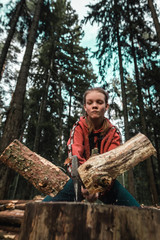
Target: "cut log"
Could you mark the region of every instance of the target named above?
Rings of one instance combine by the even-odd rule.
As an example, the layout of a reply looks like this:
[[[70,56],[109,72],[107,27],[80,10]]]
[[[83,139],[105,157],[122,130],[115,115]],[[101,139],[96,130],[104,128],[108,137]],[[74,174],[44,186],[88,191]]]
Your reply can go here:
[[[36,199],[30,200],[0,200],[0,211],[9,210],[17,209],[21,210],[25,210],[26,204],[30,202],[40,202],[44,199],[41,197],[41,199],[37,200],[39,199],[35,200]]]
[[[44,158],[34,152],[33,152],[24,145],[17,140],[14,140],[4,151],[0,157],[0,160],[9,167],[16,171],[36,187],[38,190],[46,195],[55,196],[59,191],[63,189],[64,186],[69,179],[69,177],[61,170],[56,166]]]
[[[8,235],[8,233],[15,233],[19,234],[20,232],[20,227],[10,226],[6,226],[0,225],[0,230],[1,234],[3,232],[4,235]]]
[[[0,230],[0,239],[3,240],[18,240],[18,232],[17,234],[14,230],[13,232],[11,231],[12,232],[8,231],[8,228],[5,232],[5,230]]]
[[[160,230],[159,226],[160,216],[160,211],[152,209],[142,209],[134,207],[111,206],[95,204],[79,203],[31,203],[27,204],[23,222],[21,226],[21,231],[19,240],[35,240],[39,239],[44,240],[79,240],[83,239],[96,240],[132,240],[130,239],[139,240],[145,240],[149,239],[156,240],[160,239]]]
[[[103,192],[109,188],[113,180],[119,175],[126,171],[135,166],[140,162],[143,161],[152,155],[157,154],[155,149],[149,140],[145,135],[140,133],[122,145],[106,153],[97,155],[90,158],[83,164],[78,168],[79,175],[83,183],[90,193]],[[15,170],[35,186],[38,190],[46,195],[55,196],[64,186],[69,179],[67,175],[56,166],[47,160],[43,158],[39,155],[33,152],[17,140],[14,140],[4,151],[0,157],[0,160],[11,168]]]
[[[0,211],[0,224],[3,225],[1,224],[6,225],[11,225],[20,226],[24,215],[24,211],[23,210],[19,210],[15,209],[17,210],[12,210]]]
[[[108,189],[113,179],[116,179],[117,176],[130,169],[137,165],[138,163],[143,161],[148,158],[152,155],[156,155],[156,151],[148,138],[140,133],[135,136],[122,145],[108,152],[94,156],[89,159],[83,164],[78,168],[79,175],[83,183],[90,193],[102,192]]]
[[[0,211],[9,210],[17,209],[21,210],[25,210],[26,203],[33,202],[33,200],[0,200]]]

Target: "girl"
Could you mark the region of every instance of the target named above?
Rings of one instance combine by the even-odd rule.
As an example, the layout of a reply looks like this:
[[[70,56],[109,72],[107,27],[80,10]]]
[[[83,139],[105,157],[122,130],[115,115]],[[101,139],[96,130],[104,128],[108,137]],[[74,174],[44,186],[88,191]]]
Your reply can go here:
[[[80,118],[80,120],[76,122],[71,131],[70,137],[68,141],[68,150],[69,160],[74,155],[78,156],[79,164],[82,164],[89,159],[90,156],[96,151],[101,154],[105,152],[109,151],[115,148],[121,144],[121,138],[120,133],[116,127],[112,125],[110,121],[104,116],[109,106],[108,103],[108,93],[104,89],[100,88],[93,88],[86,91],[83,98],[84,104],[85,116]],[[140,205],[126,189],[116,180],[114,180],[111,185],[111,188],[105,192],[100,194],[89,194],[86,188],[81,187],[81,199],[85,198],[86,199],[91,202],[94,202],[98,197],[103,203],[110,204],[130,206],[135,206],[139,207]],[[65,186],[63,190],[58,193],[54,198],[48,196],[42,201],[74,201],[75,195],[74,191],[73,182],[71,178]],[[68,170],[71,174],[72,169],[71,162],[67,162]]]

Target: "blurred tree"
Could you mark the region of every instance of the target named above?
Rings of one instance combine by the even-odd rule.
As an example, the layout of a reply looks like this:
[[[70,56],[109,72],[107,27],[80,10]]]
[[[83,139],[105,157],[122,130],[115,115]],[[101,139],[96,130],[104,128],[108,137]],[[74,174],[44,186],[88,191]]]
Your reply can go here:
[[[9,24],[10,28],[8,34],[8,35],[4,43],[4,45],[1,51],[0,60],[0,77],[1,79],[4,70],[5,62],[8,51],[9,48],[14,35],[16,31],[16,26],[20,16],[22,15],[22,9],[24,13],[25,5],[26,0],[21,0],[17,2],[15,8],[8,14],[8,18],[10,18]]]
[[[34,44],[36,39],[37,33],[38,24],[41,10],[41,7],[43,2],[42,0],[38,0],[35,10],[34,18],[33,19],[29,34],[28,35],[28,40],[23,60],[17,81],[16,88],[13,95],[9,110],[7,114],[7,117],[2,137],[1,139],[0,152],[2,152],[5,147],[13,140],[20,137],[22,124],[23,112],[24,102],[24,98],[26,90],[26,86],[29,69],[32,53]],[[12,182],[12,178],[13,172],[4,166],[1,166],[0,173],[1,178],[0,179],[0,194],[2,200],[8,191],[9,183]]]
[[[148,0],[148,5],[150,9],[151,13],[154,23],[157,34],[157,38],[160,45],[160,25],[157,14],[155,8],[153,4],[153,1],[152,0]]]

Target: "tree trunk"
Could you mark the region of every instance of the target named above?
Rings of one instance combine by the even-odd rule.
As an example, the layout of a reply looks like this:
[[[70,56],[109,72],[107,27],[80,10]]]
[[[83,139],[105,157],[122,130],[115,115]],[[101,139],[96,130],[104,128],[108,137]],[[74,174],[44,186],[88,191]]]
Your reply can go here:
[[[41,6],[43,2],[43,0],[38,0],[33,20],[28,37],[28,41],[26,49],[21,67],[15,91],[11,102],[9,111],[8,112],[6,121],[3,134],[1,139],[0,152],[1,153],[9,143],[15,139],[20,137],[22,124],[23,112],[23,106],[26,89],[27,80],[29,69],[32,53],[36,37],[39,18],[41,10]],[[8,187],[13,180],[14,176],[13,172],[6,168],[5,166],[1,165],[0,168],[0,199],[4,199],[6,195],[7,197]]]
[[[36,37],[38,24],[41,8],[41,7],[43,0],[38,0],[33,20],[28,37],[28,42],[26,48],[26,49],[21,67],[18,79],[17,78],[17,83],[15,91],[13,95],[6,121],[3,135],[1,140],[0,151],[1,153],[7,145],[16,138],[20,138],[21,126],[22,119],[23,113],[23,108],[24,98],[26,90],[26,86],[29,69],[32,53]]]
[[[157,133],[157,129],[156,129],[157,127],[155,123],[156,122],[150,121],[151,126],[149,126],[150,129],[154,129],[152,131],[153,133],[155,146],[157,153],[157,160],[159,175],[160,173],[160,152],[158,140]],[[150,89],[148,88],[149,103],[150,105],[152,116],[155,116],[156,119],[156,116],[153,109],[153,101],[151,95]]]
[[[79,167],[78,170],[80,177],[85,186],[90,193],[102,192],[110,187],[112,180],[117,178],[117,176],[137,165],[138,163],[143,161],[152,155],[157,153],[155,149],[147,137],[140,133],[134,137],[129,140],[125,143],[117,148],[103,154],[97,155],[92,157]]]
[[[157,14],[153,4],[153,1],[152,0],[148,0],[148,5],[150,9],[153,20],[157,34],[157,38],[160,45],[160,23],[159,23]]]
[[[59,92],[58,90],[59,106],[58,110],[59,120],[59,138],[58,136],[59,141],[58,152],[58,163],[60,166],[62,162],[63,165],[62,160],[62,156],[63,150],[62,150],[63,134],[63,130],[62,132],[63,126],[63,122],[62,118],[63,110],[63,106],[62,91],[61,73],[61,71],[58,76]]]
[[[158,210],[150,209],[141,209],[134,207],[109,206],[97,204],[75,203],[29,203],[26,207],[24,218],[21,229],[19,240],[54,240],[52,239],[61,240],[78,240],[82,239],[97,240],[132,240],[130,239],[139,240],[145,240],[149,239],[156,240],[160,238],[160,230],[159,225],[160,213]]]
[[[39,151],[39,146],[41,134],[42,127],[41,126],[42,122],[43,123],[45,108],[46,110],[46,105],[48,93],[48,88],[49,88],[51,73],[52,65],[51,63],[51,68],[48,72],[48,70],[46,70],[45,78],[46,77],[44,89],[44,92],[40,106],[40,108],[38,116],[38,120],[36,128],[36,132],[34,142],[33,151],[38,153]]]
[[[22,1],[19,1],[16,7],[15,12],[13,15],[13,16],[10,22],[11,22],[11,24],[10,28],[9,33],[6,40],[5,39],[5,44],[4,44],[0,58],[0,80],[1,78],[3,73],[3,69],[5,64],[5,60],[7,55],[8,50],[10,46],[10,44],[12,40],[13,36],[15,32],[17,22],[21,12],[23,6],[25,2],[25,0],[20,0]]]
[[[138,68],[136,59],[134,46],[133,39],[132,40],[132,52],[134,60],[135,71],[136,75],[136,81],[138,93],[139,106],[140,110],[140,115],[142,130],[142,134],[143,132],[146,136],[147,135],[147,131],[145,117],[144,110],[143,99],[141,91],[141,86],[139,76]],[[151,162],[151,159],[149,158],[146,163],[147,163],[147,172],[149,180],[150,188],[150,190],[152,197],[153,204],[158,204],[159,200],[158,199],[158,195],[156,186],[154,177],[153,170]]]
[[[129,136],[128,118],[127,103],[126,94],[124,78],[123,73],[123,64],[122,60],[121,45],[119,30],[119,19],[117,19],[117,27],[116,25],[117,31],[117,39],[118,47],[119,65],[120,74],[121,84],[122,97],[123,109],[124,122],[125,134],[125,141],[129,140],[130,137]],[[127,172],[128,176],[128,189],[130,193],[134,196],[135,196],[135,189],[134,180],[133,169],[131,169]],[[115,0],[115,11],[117,11],[117,0]],[[115,15],[118,16],[118,13]]]
[[[144,106],[142,93],[141,84],[139,76],[139,72],[138,70],[136,54],[135,50],[134,41],[133,31],[133,27],[132,23],[130,19],[130,15],[131,9],[129,9],[130,4],[128,0],[127,4],[128,8],[129,20],[131,32],[130,31],[131,46],[131,50],[133,58],[134,63],[135,75],[137,88],[138,96],[138,100],[140,111],[140,115],[141,129],[142,133],[146,135],[147,137],[147,130],[145,118]],[[155,182],[153,170],[151,162],[151,159],[148,159],[146,162],[147,174],[148,174],[150,189],[153,204],[157,204],[159,201],[158,197],[157,188]]]
[[[33,152],[17,140],[14,140],[5,150],[0,157],[0,160],[4,163],[9,167],[16,171],[20,174],[31,183],[41,192],[47,195],[55,196],[59,191],[63,189],[64,186],[69,179],[69,177],[57,167],[55,165],[43,158],[39,155]]]

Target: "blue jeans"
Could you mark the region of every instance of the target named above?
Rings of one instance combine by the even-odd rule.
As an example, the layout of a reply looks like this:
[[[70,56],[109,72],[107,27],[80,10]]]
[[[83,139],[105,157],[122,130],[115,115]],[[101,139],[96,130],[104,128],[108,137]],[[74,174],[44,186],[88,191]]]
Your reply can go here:
[[[130,193],[116,180],[115,181],[110,191],[102,195],[100,195],[99,200],[106,204],[120,205],[123,206],[133,206],[140,207],[140,205]],[[55,197],[47,196],[43,199],[43,202],[47,202],[51,201],[55,202],[60,201],[66,201],[70,202],[74,201],[75,197],[75,195],[73,181],[71,178],[66,184],[64,187]],[[83,200],[83,197],[82,198]]]

